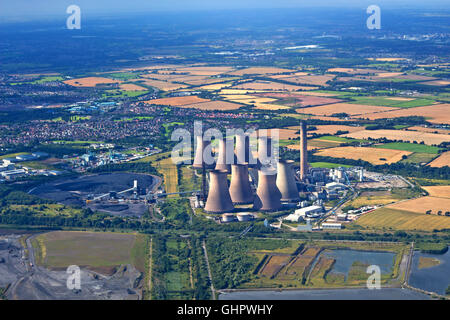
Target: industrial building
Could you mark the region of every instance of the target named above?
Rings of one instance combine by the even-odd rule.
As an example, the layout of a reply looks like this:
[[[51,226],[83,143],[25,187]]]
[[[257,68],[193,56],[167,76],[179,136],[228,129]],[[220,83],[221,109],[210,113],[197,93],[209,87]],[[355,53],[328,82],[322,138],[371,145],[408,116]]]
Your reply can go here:
[[[342,224],[340,223],[322,223],[322,229],[327,230],[327,229],[330,230],[337,230],[342,228]]]

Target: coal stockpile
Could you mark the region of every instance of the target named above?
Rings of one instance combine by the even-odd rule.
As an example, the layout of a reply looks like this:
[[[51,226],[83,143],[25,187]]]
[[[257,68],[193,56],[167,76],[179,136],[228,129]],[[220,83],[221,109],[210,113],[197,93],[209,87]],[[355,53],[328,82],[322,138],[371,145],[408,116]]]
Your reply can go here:
[[[141,203],[133,203],[129,204],[119,203],[116,204],[103,201],[87,205],[86,200],[105,194],[112,193],[117,193],[128,189],[133,188],[134,180],[137,180],[140,190],[152,190],[160,183],[160,179],[154,176],[142,174],[119,172],[121,173],[109,173],[84,176],[74,178],[57,180],[51,183],[47,183],[37,187],[30,191],[30,193],[39,197],[55,201],[67,205],[72,205],[85,207],[89,207],[94,210],[103,211],[115,215],[133,215],[140,216],[145,210],[146,206]]]

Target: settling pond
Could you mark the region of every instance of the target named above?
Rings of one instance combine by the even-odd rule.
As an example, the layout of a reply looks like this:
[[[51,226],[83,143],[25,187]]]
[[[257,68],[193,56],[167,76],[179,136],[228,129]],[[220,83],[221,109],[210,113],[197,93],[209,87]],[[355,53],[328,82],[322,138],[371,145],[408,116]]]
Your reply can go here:
[[[429,254],[417,252],[414,253],[409,280],[409,284],[414,287],[444,295],[446,289],[450,284],[450,249],[444,254]],[[440,261],[439,265],[431,267],[419,269],[419,261],[421,257],[424,258],[434,258]]]

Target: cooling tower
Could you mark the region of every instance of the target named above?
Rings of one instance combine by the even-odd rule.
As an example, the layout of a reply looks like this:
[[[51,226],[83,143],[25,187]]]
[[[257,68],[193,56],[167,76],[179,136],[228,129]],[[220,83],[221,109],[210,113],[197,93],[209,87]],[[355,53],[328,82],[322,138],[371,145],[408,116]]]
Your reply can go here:
[[[248,134],[242,135],[244,134],[237,134],[236,137],[236,153],[237,163],[240,164],[244,164],[246,163],[251,167],[255,166],[257,162],[256,161],[253,157],[251,150],[250,141],[250,137]]]
[[[281,201],[286,201],[288,202],[293,201],[299,201],[300,199],[298,190],[294,175],[293,166],[294,161],[290,160],[282,160],[278,162],[278,165],[276,184],[281,193]]]
[[[231,171],[231,163],[229,158],[227,162],[227,141],[226,139],[222,139],[220,140],[219,141],[219,149],[218,156],[215,168],[215,170],[226,170],[229,174]],[[231,162],[235,159],[231,158]]]
[[[228,187],[227,172],[222,170],[214,170],[210,172],[210,184],[209,191],[207,199],[205,206],[205,211],[209,213],[215,213],[217,214],[234,211],[234,207],[231,199]]]
[[[258,159],[261,163],[261,165],[267,165],[267,163],[263,163],[263,158],[268,159],[272,156],[272,139],[269,137],[263,136],[258,139]]]
[[[194,161],[192,167],[196,169],[202,169],[202,167],[204,159],[204,152],[206,148],[210,145],[210,141],[204,141],[202,137],[203,136],[197,136],[197,143]],[[205,163],[206,168],[211,168],[211,164],[207,164]]]
[[[264,211],[278,211],[281,207],[281,194],[276,184],[276,179],[277,175],[275,170],[267,169],[262,169],[258,171],[258,185],[256,194],[254,202],[254,209]]]
[[[306,123],[305,121],[301,121],[300,126],[300,180],[303,181],[306,179],[308,165],[307,162],[307,134]]]
[[[254,196],[250,184],[249,180],[248,165],[246,164],[232,164],[232,175],[231,182],[229,190],[232,201],[235,204],[248,204],[253,202]]]

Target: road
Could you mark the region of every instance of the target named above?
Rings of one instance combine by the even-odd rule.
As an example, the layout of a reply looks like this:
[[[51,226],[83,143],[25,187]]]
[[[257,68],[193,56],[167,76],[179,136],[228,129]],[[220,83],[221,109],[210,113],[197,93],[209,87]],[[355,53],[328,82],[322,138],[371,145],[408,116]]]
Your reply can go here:
[[[149,270],[148,287],[149,293],[148,297],[150,301],[151,299],[152,281],[152,244],[153,238],[150,238],[149,253]]]
[[[211,287],[212,296],[213,300],[216,300],[216,292],[213,283],[212,279],[212,275],[211,271],[208,257],[207,252],[205,241],[206,240],[203,240],[202,247],[204,251],[206,264],[207,264],[208,276],[210,281]]]

